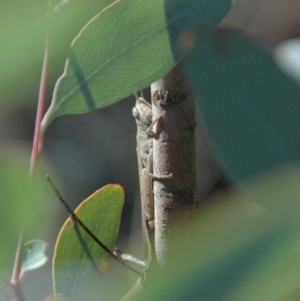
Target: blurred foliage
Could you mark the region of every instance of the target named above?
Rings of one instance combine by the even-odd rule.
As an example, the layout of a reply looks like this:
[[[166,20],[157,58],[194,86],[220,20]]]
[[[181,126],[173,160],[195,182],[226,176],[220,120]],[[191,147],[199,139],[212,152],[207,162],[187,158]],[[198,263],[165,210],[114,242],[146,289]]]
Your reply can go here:
[[[295,197],[299,193],[300,165],[296,167],[278,169],[275,174],[270,172],[251,181],[244,183],[243,187],[236,188],[213,198],[209,204],[199,212],[196,225],[183,229],[182,234],[170,249],[172,258],[164,270],[157,271],[147,276],[147,285],[144,292],[133,300],[204,300],[208,301],[225,300],[293,301],[299,300],[300,286],[300,264],[298,259],[300,252],[300,219],[293,212],[299,213],[300,202],[295,202]],[[281,211],[277,209],[284,205],[289,210]],[[187,234],[189,238],[189,243],[185,243]],[[273,193],[266,194],[267,189]]]
[[[294,165],[274,170],[242,183],[243,184],[216,196],[205,206],[200,209],[196,223],[187,228],[182,229],[182,233],[170,248],[170,258],[164,270],[153,270],[148,272],[145,288],[134,300],[204,300],[210,301],[217,300],[280,300],[295,301],[299,299],[300,279],[300,267],[297,260],[300,250],[299,236],[300,232],[299,208],[300,210],[299,195],[300,165]],[[101,295],[101,283],[97,282],[100,290],[99,296],[108,300],[116,300],[111,296]],[[120,288],[119,283],[115,283],[116,291]]]
[[[6,149],[2,144],[0,158],[0,202],[1,206],[0,215],[0,243],[1,247],[0,258],[0,271],[9,270],[13,268],[13,261],[17,247],[19,235],[22,230],[26,237],[30,236],[37,232],[37,227],[40,229],[46,213],[50,206],[47,195],[46,184],[43,173],[39,170],[33,180],[29,180],[29,156],[25,157],[24,153],[20,150],[14,151]],[[26,151],[25,155],[30,155]]]
[[[211,139],[213,148],[229,176],[236,181],[240,181],[281,164],[299,159],[300,155],[299,125],[300,105],[299,99],[300,91],[300,85],[284,74],[277,66],[273,59],[271,52],[255,41],[227,30],[219,30],[210,35],[195,32],[195,43],[187,63],[187,71],[194,90],[197,96],[208,133]]]
[[[54,80],[60,73],[68,52],[71,42],[85,23],[86,23],[113,0],[80,0],[76,1],[72,0],[68,2],[57,11],[51,15],[47,10],[47,1],[42,1],[32,0],[24,2],[22,1],[13,0],[11,1],[2,1],[0,5],[0,22],[2,30],[0,32],[0,107],[16,105],[12,100],[25,101],[36,101],[32,96],[38,89],[39,79],[41,71],[45,42],[45,36],[47,31],[50,42],[50,62],[49,77]],[[54,8],[60,1],[53,1]]]

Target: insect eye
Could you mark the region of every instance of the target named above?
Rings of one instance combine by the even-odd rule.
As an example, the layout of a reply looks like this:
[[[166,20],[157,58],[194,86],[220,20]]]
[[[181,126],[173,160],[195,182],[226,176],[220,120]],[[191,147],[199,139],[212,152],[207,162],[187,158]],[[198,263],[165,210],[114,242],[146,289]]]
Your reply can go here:
[[[140,115],[139,110],[138,111],[137,107],[133,107],[132,112],[133,117],[136,118]]]

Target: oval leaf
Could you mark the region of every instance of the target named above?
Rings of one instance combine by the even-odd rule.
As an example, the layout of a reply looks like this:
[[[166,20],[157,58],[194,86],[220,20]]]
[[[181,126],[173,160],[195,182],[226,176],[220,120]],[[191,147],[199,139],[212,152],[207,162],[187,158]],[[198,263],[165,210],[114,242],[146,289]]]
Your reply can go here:
[[[60,232],[56,244],[53,264],[54,292],[61,293],[68,297],[73,297],[79,300],[86,300],[89,293],[93,291],[91,288],[95,283],[99,282],[101,277],[106,270],[109,264],[110,257],[78,224],[74,223],[72,219],[68,218]],[[119,228],[120,221],[124,200],[124,193],[123,188],[119,185],[110,184],[97,191],[81,203],[74,212],[82,221],[99,239],[106,246],[113,251]]]
[[[214,149],[228,174],[235,180],[242,180],[250,176],[260,173],[277,165],[300,158],[299,120],[300,112],[300,104],[299,100],[300,86],[281,71],[274,62],[271,53],[255,42],[228,31],[218,31],[211,35],[199,35],[187,63],[188,74],[200,103],[202,112]]]
[[[162,76],[183,57],[177,50],[178,36],[182,29],[197,24],[201,24],[207,28],[211,28],[218,24],[228,11],[231,5],[231,0],[187,0],[168,1],[162,0],[128,0],[126,1],[117,1],[107,9],[101,12],[85,26],[74,41],[66,64],[64,73],[56,84],[52,103],[43,121],[44,129],[57,115],[86,112],[92,109],[109,105],[145,87]]]

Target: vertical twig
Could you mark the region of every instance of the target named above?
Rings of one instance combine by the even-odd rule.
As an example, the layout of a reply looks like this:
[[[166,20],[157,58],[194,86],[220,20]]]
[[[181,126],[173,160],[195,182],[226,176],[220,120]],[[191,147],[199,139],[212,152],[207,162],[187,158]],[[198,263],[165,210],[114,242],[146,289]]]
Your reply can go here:
[[[11,288],[13,291],[15,296],[18,301],[26,301],[26,300],[21,289],[20,282],[20,278],[19,280],[21,269],[22,260],[23,248],[23,235],[21,232],[19,239],[15,257],[14,265],[12,275],[10,282],[11,284]]]
[[[41,122],[44,115],[46,100],[46,94],[47,80],[48,70],[49,50],[47,34],[46,34],[44,55],[42,71],[40,83],[38,102],[34,133],[34,136],[32,150],[30,163],[29,176],[30,180],[32,178],[35,170],[39,154],[42,148],[42,140],[40,128]],[[19,238],[17,249],[16,251],[14,265],[10,282],[13,291],[15,295],[16,300],[21,301],[26,301],[20,286],[21,269],[23,254],[23,234],[21,231]],[[51,12],[51,0],[47,0],[48,11]]]
[[[41,121],[44,115],[46,100],[46,93],[47,81],[48,69],[49,51],[47,34],[46,34],[44,55],[42,71],[40,83],[38,102],[34,133],[34,136],[32,150],[30,163],[29,176],[30,180],[32,178],[35,170],[39,154],[42,148],[42,140],[41,133],[40,129]],[[26,300],[21,289],[20,282],[21,269],[23,254],[23,234],[21,231],[19,238],[18,244],[15,257],[14,265],[10,282],[13,291],[17,300],[20,301],[26,301]],[[51,12],[51,1],[49,0],[47,2],[48,11]]]
[[[23,246],[23,234],[21,233],[19,237],[19,239],[17,249],[16,251],[14,265],[12,274],[10,282],[13,285],[17,285],[19,282],[19,277],[21,269],[22,258]]]
[[[43,138],[41,135],[41,122],[44,115],[46,100],[47,75],[48,71],[49,49],[47,35],[46,37],[44,57],[40,85],[38,102],[37,111],[35,125],[33,145],[32,149],[29,175],[32,179],[36,167],[39,154],[42,148],[42,142]]]
[[[153,166],[155,214],[155,249],[158,262],[161,268],[166,264],[167,255],[171,241],[176,239],[176,234],[185,224],[190,222],[190,217],[194,215],[197,203],[195,200],[196,186],[195,155],[195,100],[186,82],[182,71],[179,64],[171,70],[165,77],[155,82],[151,86],[153,120],[157,120],[153,127],[154,138],[153,143]]]

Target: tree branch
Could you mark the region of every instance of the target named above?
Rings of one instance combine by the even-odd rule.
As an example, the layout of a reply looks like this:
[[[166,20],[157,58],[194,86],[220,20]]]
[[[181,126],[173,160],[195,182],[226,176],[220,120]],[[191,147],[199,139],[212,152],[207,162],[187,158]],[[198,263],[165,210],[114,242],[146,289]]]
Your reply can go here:
[[[161,267],[165,265],[170,242],[176,239],[176,234],[185,224],[190,222],[190,217],[194,215],[197,204],[195,200],[196,186],[195,155],[195,100],[186,82],[180,64],[171,70],[165,77],[155,82],[151,86],[153,120],[156,120],[152,127],[153,137],[153,176],[154,182],[153,186],[155,209],[155,249],[158,262]]]

